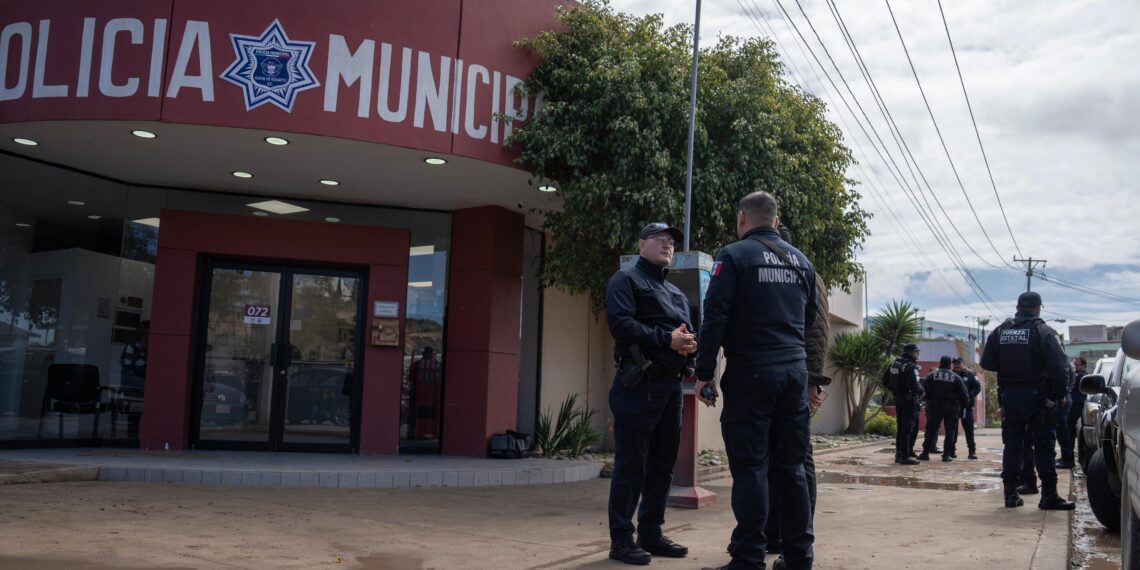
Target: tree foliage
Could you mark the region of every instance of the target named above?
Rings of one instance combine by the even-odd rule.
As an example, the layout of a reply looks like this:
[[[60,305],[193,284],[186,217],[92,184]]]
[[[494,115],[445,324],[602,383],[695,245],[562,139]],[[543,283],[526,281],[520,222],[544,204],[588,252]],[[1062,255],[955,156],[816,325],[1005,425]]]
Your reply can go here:
[[[604,0],[591,0],[559,11],[560,29],[520,40],[517,45],[538,55],[541,61],[528,79],[526,90],[543,94],[544,106],[508,139],[537,180],[557,183],[561,208],[547,213],[545,224],[554,236],[544,269],[543,282],[574,292],[590,292],[595,309],[601,308],[604,286],[620,255],[634,253],[638,228],[657,220],[680,226],[683,219],[692,30],[685,26],[664,27],[660,15],[636,17],[616,12]],[[737,201],[750,191],[767,190],[780,200],[781,218],[797,235],[797,246],[806,253],[828,285],[845,287],[860,270],[852,255],[867,233],[866,213],[858,204],[859,195],[844,174],[852,159],[838,128],[824,118],[824,104],[780,77],[782,66],[769,40],[724,38],[701,52],[695,137],[692,222],[692,248],[712,252],[735,239]]]

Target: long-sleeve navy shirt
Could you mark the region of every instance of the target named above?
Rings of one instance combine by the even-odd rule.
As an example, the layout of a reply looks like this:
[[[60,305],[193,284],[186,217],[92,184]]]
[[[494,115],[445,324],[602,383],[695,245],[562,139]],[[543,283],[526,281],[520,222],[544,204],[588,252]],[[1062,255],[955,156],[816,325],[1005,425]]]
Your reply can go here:
[[[620,361],[630,358],[629,347],[634,344],[639,345],[645,358],[651,360],[668,370],[679,372],[692,365],[692,356],[686,357],[670,348],[672,330],[684,323],[689,331],[693,330],[686,297],[676,286],[665,280],[669,270],[640,257],[634,266],[617,271],[607,283],[605,298],[607,323],[615,342],[614,348],[615,360]]]
[[[726,246],[718,253],[704,302],[704,316],[698,340],[696,375],[700,381],[713,380],[719,348],[723,347],[729,366],[754,367],[805,359],[805,328],[812,326],[817,315],[815,269],[803,253],[781,239],[775,227],[755,228],[744,235],[744,239]],[[787,252],[787,256],[772,251],[752,236],[760,236]],[[806,285],[800,275],[801,270],[807,279]]]

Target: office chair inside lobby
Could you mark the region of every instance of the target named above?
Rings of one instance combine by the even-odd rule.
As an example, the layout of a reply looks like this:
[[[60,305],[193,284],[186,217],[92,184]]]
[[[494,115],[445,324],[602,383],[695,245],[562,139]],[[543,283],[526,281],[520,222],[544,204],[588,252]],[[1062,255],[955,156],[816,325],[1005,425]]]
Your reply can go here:
[[[43,423],[50,413],[55,412],[58,418],[58,438],[63,439],[64,414],[79,416],[90,414],[94,415],[92,437],[97,437],[101,414],[112,409],[109,402],[104,402],[102,396],[104,389],[100,384],[98,367],[93,365],[75,364],[53,364],[48,367],[48,380],[44,395],[43,406],[39,424],[39,438],[43,436]]]

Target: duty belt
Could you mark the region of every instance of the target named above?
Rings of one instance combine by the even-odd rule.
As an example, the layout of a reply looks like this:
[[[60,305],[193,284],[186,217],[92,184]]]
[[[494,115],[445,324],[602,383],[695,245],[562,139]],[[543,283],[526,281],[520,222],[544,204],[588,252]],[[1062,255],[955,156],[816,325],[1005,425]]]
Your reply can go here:
[[[655,361],[646,371],[646,377],[651,380],[660,379],[676,380],[680,379],[683,373],[683,369],[678,369],[660,364]],[[620,371],[630,360],[624,358],[617,364]]]

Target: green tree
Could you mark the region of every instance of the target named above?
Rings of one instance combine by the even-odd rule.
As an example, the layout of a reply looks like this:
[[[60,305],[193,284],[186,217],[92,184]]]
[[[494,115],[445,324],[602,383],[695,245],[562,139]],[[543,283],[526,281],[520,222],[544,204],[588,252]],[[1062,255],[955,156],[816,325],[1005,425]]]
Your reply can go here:
[[[883,402],[887,401],[889,394],[879,382],[886,369],[905,344],[914,342],[920,334],[920,321],[917,309],[906,301],[893,301],[871,320],[870,327],[856,333],[840,334],[828,354],[829,362],[846,380],[846,411],[848,415],[848,433],[863,434],[866,422],[878,416],[879,410],[867,418],[866,412],[875,395],[881,393]]]
[[[559,11],[560,29],[520,40],[517,44],[541,58],[525,85],[529,92],[543,94],[544,106],[507,140],[539,181],[554,181],[559,190],[560,207],[546,213],[545,224],[555,237],[545,259],[544,283],[572,292],[589,292],[596,311],[602,307],[604,286],[620,255],[634,252],[636,229],[654,220],[682,224],[688,111],[691,32],[686,26],[663,27],[660,15],[636,17],[614,11],[604,0],[590,0]],[[780,78],[782,66],[769,40],[724,38],[701,53],[695,138],[692,243],[695,250],[713,251],[735,239],[736,204],[741,196],[754,190],[770,190],[781,202],[781,219],[797,233],[797,246],[807,254],[828,286],[847,287],[851,277],[861,272],[852,255],[867,233],[866,214],[859,206],[855,183],[843,176],[852,159],[838,128],[825,119],[822,102]]]

